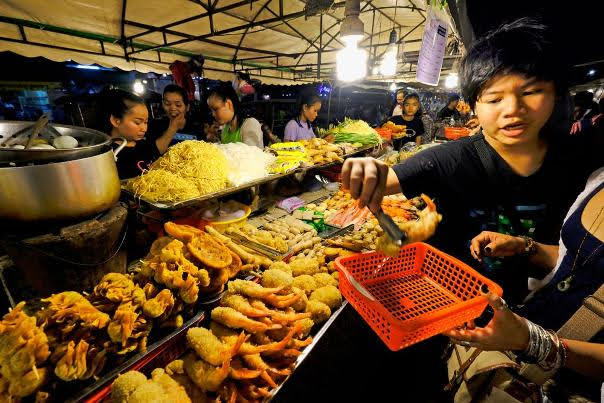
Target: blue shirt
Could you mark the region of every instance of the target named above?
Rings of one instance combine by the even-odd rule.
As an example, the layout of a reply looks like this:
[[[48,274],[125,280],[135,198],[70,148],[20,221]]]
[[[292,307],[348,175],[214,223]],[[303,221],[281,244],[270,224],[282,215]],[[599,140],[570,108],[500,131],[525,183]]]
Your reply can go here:
[[[313,130],[311,125],[307,122],[302,122],[297,119],[293,119],[288,122],[285,128],[284,133],[284,141],[287,142],[293,141],[306,140],[311,139],[316,137]]]

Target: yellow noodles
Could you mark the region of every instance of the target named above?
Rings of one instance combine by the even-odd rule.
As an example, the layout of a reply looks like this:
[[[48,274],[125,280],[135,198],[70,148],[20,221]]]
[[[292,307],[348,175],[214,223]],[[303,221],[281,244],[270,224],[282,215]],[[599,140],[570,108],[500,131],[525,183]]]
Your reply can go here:
[[[152,201],[159,202],[176,202],[190,199],[201,196],[196,186],[190,181],[163,169],[153,169],[129,181],[127,186],[132,190],[137,197],[144,197]]]

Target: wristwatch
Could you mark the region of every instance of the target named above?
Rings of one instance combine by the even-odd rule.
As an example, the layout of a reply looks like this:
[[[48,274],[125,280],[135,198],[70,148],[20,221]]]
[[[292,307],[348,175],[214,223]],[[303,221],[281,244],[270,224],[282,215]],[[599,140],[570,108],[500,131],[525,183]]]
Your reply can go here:
[[[529,257],[533,255],[537,252],[537,247],[536,243],[532,238],[525,236],[520,236],[525,242],[525,246],[523,251],[520,253],[520,257],[521,256]]]

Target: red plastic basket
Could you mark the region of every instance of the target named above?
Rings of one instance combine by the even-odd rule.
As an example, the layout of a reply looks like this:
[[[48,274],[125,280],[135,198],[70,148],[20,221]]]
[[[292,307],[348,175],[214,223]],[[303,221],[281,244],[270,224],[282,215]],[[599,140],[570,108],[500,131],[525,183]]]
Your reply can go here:
[[[401,248],[398,258],[389,258],[377,252],[364,253],[336,259],[335,263],[340,273],[340,290],[344,296],[391,350],[396,351],[460,325],[481,315],[488,302],[480,290],[484,284],[493,292],[501,296],[503,291],[500,286],[486,278],[464,263],[424,243],[414,243]]]

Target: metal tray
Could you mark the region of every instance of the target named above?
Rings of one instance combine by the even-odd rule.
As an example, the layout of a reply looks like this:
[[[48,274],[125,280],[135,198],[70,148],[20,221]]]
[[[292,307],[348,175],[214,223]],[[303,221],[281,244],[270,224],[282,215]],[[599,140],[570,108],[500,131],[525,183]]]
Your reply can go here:
[[[300,168],[284,174],[272,174],[266,177],[252,181],[236,187],[230,187],[221,191],[207,194],[199,197],[183,201],[171,203],[155,202],[145,198],[137,196],[132,192],[124,188],[126,181],[122,179],[122,193],[134,201],[141,202],[156,210],[175,210],[183,208],[197,206],[202,202],[208,200],[229,195],[285,177],[291,176],[297,173],[324,168],[339,164],[341,163],[336,161],[329,163]],[[368,151],[374,150],[377,146],[370,146],[361,148],[343,156],[344,159]]]
[[[146,361],[153,356],[157,356],[161,349],[167,345],[173,343],[175,338],[182,337],[189,328],[196,326],[204,320],[205,316],[205,311],[200,311],[190,319],[180,328],[175,330],[167,336],[148,346],[147,351],[143,353],[138,353],[105,375],[93,384],[79,391],[77,394],[66,400],[67,403],[86,402],[86,403],[99,402],[108,395],[107,387],[112,383],[117,376],[132,369],[138,369],[143,360]]]

